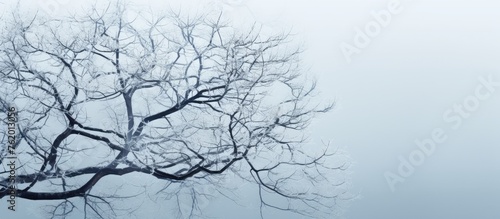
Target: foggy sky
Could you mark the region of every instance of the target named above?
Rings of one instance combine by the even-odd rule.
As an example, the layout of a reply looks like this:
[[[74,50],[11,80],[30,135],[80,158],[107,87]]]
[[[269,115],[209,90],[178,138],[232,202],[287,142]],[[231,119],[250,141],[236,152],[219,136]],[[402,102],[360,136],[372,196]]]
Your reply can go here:
[[[466,118],[456,111],[456,105],[463,105],[465,100],[475,97],[477,87],[482,86],[481,79],[491,77],[500,83],[500,12],[500,2],[491,0],[466,1],[462,0],[402,0],[398,1],[364,0],[317,0],[309,1],[219,0],[227,16],[236,21],[254,21],[262,24],[265,30],[292,30],[295,38],[306,50],[302,57],[309,76],[317,79],[321,98],[336,101],[337,105],[332,112],[317,119],[309,129],[313,142],[329,141],[349,152],[354,163],[351,170],[353,187],[352,192],[359,195],[345,211],[343,218],[356,219],[441,219],[446,218],[463,219],[476,218],[489,219],[500,218],[500,134],[500,87],[489,93],[490,97],[478,101],[477,109],[468,111]],[[396,184],[393,192],[385,177],[386,172],[397,173],[401,164],[400,157],[407,160],[413,152],[420,150],[415,141],[432,138],[434,129],[442,129],[447,139],[437,144],[434,151],[401,182]],[[390,22],[372,37],[364,48],[354,46],[358,27],[362,32],[370,22],[378,22],[373,14],[389,10],[391,4],[398,4],[398,14],[391,14]],[[226,201],[217,200],[210,204],[210,213],[217,218],[258,218],[257,206],[250,207],[238,206]],[[356,47],[358,52],[349,56],[349,63],[341,46],[346,44]],[[443,116],[449,111],[449,116],[460,116],[461,124],[457,127]],[[77,7],[90,1],[60,5],[62,11]],[[188,1],[183,7],[194,11],[201,1]],[[165,7],[164,1],[148,0],[141,4]],[[296,215],[280,214],[270,218],[304,218]],[[243,203],[250,203],[256,197],[249,197]],[[244,188],[250,190],[242,194],[252,194],[251,188]],[[2,207],[0,211],[2,217],[6,210]],[[153,208],[144,207],[143,213]],[[170,4],[179,4],[177,0]],[[487,87],[481,91],[487,93]],[[21,205],[20,209],[29,207]]]

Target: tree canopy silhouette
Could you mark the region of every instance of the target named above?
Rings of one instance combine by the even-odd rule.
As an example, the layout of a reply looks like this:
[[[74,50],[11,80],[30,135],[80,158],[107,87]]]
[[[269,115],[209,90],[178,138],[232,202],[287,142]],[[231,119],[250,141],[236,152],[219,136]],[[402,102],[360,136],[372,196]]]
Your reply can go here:
[[[131,17],[124,5],[117,3],[105,8],[93,8],[86,13],[63,18],[48,18],[41,16],[21,16],[17,13],[7,20],[0,40],[0,102],[3,134],[7,133],[7,115],[9,107],[16,107],[17,113],[16,142],[17,163],[15,184],[9,180],[9,170],[6,166],[8,154],[7,148],[2,148],[1,157],[4,169],[0,174],[0,197],[8,197],[11,193],[10,186],[15,185],[15,197],[32,200],[56,200],[48,212],[54,217],[64,217],[78,211],[83,212],[86,218],[114,218],[120,215],[116,201],[143,195],[123,193],[128,180],[159,181],[165,186],[155,195],[166,194],[170,198],[177,197],[181,188],[189,187],[191,195],[188,211],[178,210],[180,217],[190,217],[204,213],[197,206],[199,199],[209,198],[205,190],[196,190],[201,184],[218,185],[220,177],[227,175],[255,185],[261,201],[261,209],[272,208],[307,215],[315,215],[319,212],[329,212],[346,191],[343,186],[345,180],[336,176],[347,168],[347,162],[332,162],[334,153],[325,146],[313,146],[306,144],[304,130],[315,115],[327,112],[333,107],[330,103],[324,106],[314,98],[316,84],[303,78],[299,57],[301,50],[294,47],[288,34],[266,35],[259,32],[258,25],[241,32],[223,20],[222,14],[207,14],[200,16],[183,16],[178,13],[166,13],[159,15],[141,13]],[[118,177],[123,178],[113,190],[102,189]],[[2,145],[7,145],[7,138],[1,138]]]

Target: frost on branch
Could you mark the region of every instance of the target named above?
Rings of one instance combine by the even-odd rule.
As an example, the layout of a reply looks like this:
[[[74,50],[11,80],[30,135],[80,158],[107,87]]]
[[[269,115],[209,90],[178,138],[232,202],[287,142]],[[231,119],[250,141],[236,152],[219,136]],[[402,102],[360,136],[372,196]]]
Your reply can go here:
[[[20,119],[19,132],[19,161],[24,166],[18,170],[18,197],[31,200],[49,200],[54,202],[52,216],[70,215],[78,210],[91,218],[119,217],[121,208],[115,203],[139,195],[151,196],[160,195],[172,199],[188,192],[193,195],[190,211],[179,210],[181,217],[196,216],[204,210],[196,206],[200,199],[211,197],[205,193],[210,189],[199,190],[201,184],[216,186],[218,192],[223,193],[228,189],[221,184],[220,176],[230,176],[254,185],[260,199],[261,213],[265,215],[265,209],[277,209],[320,218],[322,212],[328,215],[345,196],[347,184],[342,173],[350,163],[337,157],[335,152],[324,145],[307,145],[304,130],[316,114],[328,112],[333,106],[318,104],[315,100],[315,83],[305,81],[301,74],[299,58],[300,50],[294,49],[287,34],[266,37],[259,35],[259,27],[255,26],[245,31],[237,31],[218,14],[184,17],[173,12],[159,16],[139,16],[135,19],[125,18],[125,7],[118,3],[103,9],[92,8],[87,14],[58,19],[14,16],[6,22],[12,31],[2,33],[0,48],[0,102],[8,100],[17,105]],[[138,178],[166,185],[159,192],[144,186],[144,191],[129,195],[127,188]],[[8,195],[6,173],[6,169],[0,173],[0,198]],[[188,190],[172,189],[170,185],[176,185]],[[114,189],[104,189],[110,184],[115,185]]]

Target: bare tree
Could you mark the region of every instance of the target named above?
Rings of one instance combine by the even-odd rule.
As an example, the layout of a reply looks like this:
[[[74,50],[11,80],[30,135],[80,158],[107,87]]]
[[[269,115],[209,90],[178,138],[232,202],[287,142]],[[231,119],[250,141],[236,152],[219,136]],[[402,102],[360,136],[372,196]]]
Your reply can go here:
[[[134,17],[128,16],[123,4],[116,4],[104,9],[92,8],[85,16],[77,15],[61,19],[32,16],[28,19],[15,13],[5,26],[9,31],[3,33],[0,44],[0,67],[2,131],[6,126],[7,110],[14,105],[17,109],[17,139],[16,196],[21,199],[58,201],[49,210],[53,218],[63,218],[75,212],[83,212],[85,218],[120,218],[120,208],[114,203],[146,194],[125,192],[123,186],[138,176],[145,180],[162,182],[164,187],[156,194],[178,199],[180,188],[188,188],[191,193],[189,212],[178,211],[180,217],[193,217],[200,214],[199,199],[211,198],[196,188],[204,184],[218,185],[219,176],[228,175],[256,185],[261,202],[261,209],[270,208],[318,217],[319,212],[330,213],[345,192],[343,178],[331,177],[347,168],[347,163],[333,160],[333,152],[324,147],[306,148],[304,130],[315,115],[329,111],[333,105],[322,106],[315,98],[315,82],[307,82],[301,74],[299,58],[300,50],[291,45],[288,34],[263,36],[256,25],[245,32],[239,32],[221,19],[221,15],[183,16],[177,13],[167,13],[162,15],[140,14]],[[10,193],[9,168],[4,169],[0,174],[0,197],[8,197]],[[1,162],[6,163],[7,151],[2,149]],[[113,189],[102,189],[108,184],[113,184]],[[216,187],[224,194],[224,187]],[[7,139],[2,139],[2,145],[6,145]]]

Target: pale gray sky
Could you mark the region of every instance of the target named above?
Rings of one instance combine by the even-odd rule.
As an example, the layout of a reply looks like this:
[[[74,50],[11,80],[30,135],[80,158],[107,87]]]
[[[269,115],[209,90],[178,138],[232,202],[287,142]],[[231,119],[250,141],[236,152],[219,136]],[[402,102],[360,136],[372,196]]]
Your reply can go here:
[[[500,2],[492,0],[416,0],[384,1],[380,0],[278,1],[250,0],[185,1],[183,8],[204,10],[210,1],[225,9],[229,19],[255,21],[263,25],[265,30],[293,30],[296,40],[304,45],[307,50],[303,55],[304,64],[311,69],[306,73],[318,79],[322,97],[326,100],[336,100],[338,104],[335,110],[314,122],[310,129],[314,141],[325,140],[348,151],[353,159],[352,176],[353,192],[360,195],[346,211],[342,218],[355,219],[441,219],[446,218],[463,219],[476,218],[491,219],[500,218],[500,134],[500,87],[492,85],[491,89],[485,85],[484,80],[500,81],[500,12]],[[421,164],[415,165],[412,173],[395,183],[392,191],[385,174],[390,172],[398,175],[398,168],[401,164],[400,156],[407,160],[421,150],[414,141],[432,138],[434,129],[441,129],[446,139],[436,145],[435,150],[425,156]],[[228,206],[226,201],[214,201],[210,211],[215,218],[255,218],[259,215],[255,207]],[[366,26],[379,25],[379,32],[374,26],[364,38],[369,42],[362,46],[356,45],[356,27],[366,34]],[[70,2],[61,0],[60,11],[69,10],[79,4],[88,4],[88,1]],[[165,1],[148,0],[141,3],[156,8],[166,7]],[[379,14],[383,11],[392,11],[390,20],[377,20],[373,14]],[[342,49],[346,44],[357,52],[347,55]],[[282,214],[270,218],[303,218],[299,216]],[[462,115],[457,109],[456,104],[467,105]],[[488,98],[477,97],[477,89]],[[248,197],[247,204],[256,197]],[[170,1],[175,5],[181,1]],[[0,214],[6,212],[2,206]]]

